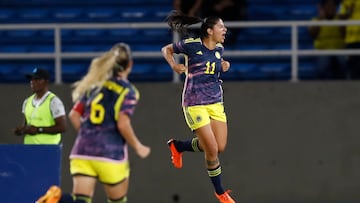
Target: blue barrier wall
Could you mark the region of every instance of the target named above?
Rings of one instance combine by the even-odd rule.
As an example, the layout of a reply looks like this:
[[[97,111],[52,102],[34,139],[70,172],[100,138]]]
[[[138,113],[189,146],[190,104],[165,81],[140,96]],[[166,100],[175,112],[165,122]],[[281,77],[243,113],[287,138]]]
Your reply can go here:
[[[0,146],[0,202],[5,203],[24,203],[28,202],[30,203],[34,202],[52,185],[60,185],[61,171],[61,146],[53,145],[15,145],[5,144]]]

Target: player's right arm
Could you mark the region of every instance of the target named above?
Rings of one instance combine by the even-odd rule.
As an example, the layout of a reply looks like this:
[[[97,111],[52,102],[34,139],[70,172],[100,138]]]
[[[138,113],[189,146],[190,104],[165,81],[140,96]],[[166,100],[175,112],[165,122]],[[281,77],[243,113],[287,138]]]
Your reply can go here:
[[[69,117],[71,123],[76,131],[78,131],[80,129],[81,123],[81,117],[84,111],[84,105],[83,103],[78,101],[73,107],[69,113],[68,117]]]
[[[162,48],[162,54],[164,58],[168,63],[172,69],[176,72],[180,74],[185,72],[186,70],[186,66],[185,68],[184,64],[177,64],[173,55],[174,53],[173,45],[172,44],[168,44]]]

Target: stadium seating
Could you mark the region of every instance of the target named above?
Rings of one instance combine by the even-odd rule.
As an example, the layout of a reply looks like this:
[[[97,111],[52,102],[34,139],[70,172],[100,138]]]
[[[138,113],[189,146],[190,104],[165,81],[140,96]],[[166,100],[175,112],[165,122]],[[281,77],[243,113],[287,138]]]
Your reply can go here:
[[[172,9],[172,0],[162,0],[156,1],[156,6],[151,0],[133,0],[129,1],[99,0],[78,1],[66,0],[35,0],[31,1],[13,0],[5,0],[0,2],[0,24],[35,23],[69,23],[134,22],[163,22],[166,16]],[[160,51],[161,47],[172,41],[172,35],[168,29],[130,29],[67,29],[61,31],[62,43],[62,52],[82,52],[105,51],[118,41],[125,41],[136,51]],[[248,4],[248,20],[307,20],[316,15],[316,4],[311,0],[250,0]],[[223,78],[231,80],[279,80],[290,79],[290,62],[282,59],[276,60],[260,59],[255,57],[251,59],[234,59],[230,73],[223,74]],[[2,30],[0,25],[0,53],[29,53],[34,52],[47,53],[54,52],[54,30]],[[228,46],[228,50],[269,50],[274,49],[289,50],[291,45],[291,28],[273,27],[263,27],[261,28],[243,28],[238,34],[236,43]],[[171,81],[172,73],[163,59],[149,62],[143,62],[135,66],[132,79],[136,81]],[[72,82],[80,78],[86,71],[90,60],[67,59],[63,64],[63,75],[64,82]],[[304,62],[300,61],[300,77],[311,79],[314,75],[315,68],[311,59]],[[10,60],[2,60],[0,64],[0,72],[1,78],[5,78],[6,74],[12,74],[17,71],[24,71],[24,69],[14,67]],[[305,28],[300,28],[299,33],[299,49],[312,49],[312,42]],[[21,67],[25,64],[30,65],[42,64],[44,61],[20,60],[16,66]],[[53,63],[50,63],[50,70],[54,72]],[[19,78],[13,81],[21,82]],[[1,82],[9,82],[9,79],[5,80]]]

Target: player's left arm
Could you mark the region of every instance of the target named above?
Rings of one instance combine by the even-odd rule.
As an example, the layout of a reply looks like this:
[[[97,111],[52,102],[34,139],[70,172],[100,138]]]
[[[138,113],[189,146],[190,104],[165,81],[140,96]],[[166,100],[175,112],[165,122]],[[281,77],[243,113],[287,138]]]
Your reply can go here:
[[[219,49],[221,58],[221,64],[222,70],[223,72],[227,72],[230,68],[230,62],[226,60],[225,61],[223,57],[222,57],[224,52],[224,48],[222,44],[220,43],[217,44],[217,45],[220,50]]]
[[[137,155],[142,158],[146,158],[150,153],[150,147],[149,147],[145,145],[140,141],[136,135],[134,130],[131,124],[131,120],[129,115],[127,113],[123,112],[119,112],[119,118],[118,116],[117,126],[123,137],[129,145],[130,146],[134,149]]]
[[[222,70],[223,72],[227,72],[230,68],[230,62],[225,60],[222,58],[221,61]]]
[[[133,115],[139,96],[137,90],[135,91],[126,95],[120,110],[119,109],[118,116],[117,123],[117,127],[121,134],[128,144],[130,146],[135,150],[136,154],[142,158],[143,158],[147,157],[150,153],[150,147],[147,146],[143,144],[142,143],[137,136],[133,127],[132,128],[131,119],[131,115]]]

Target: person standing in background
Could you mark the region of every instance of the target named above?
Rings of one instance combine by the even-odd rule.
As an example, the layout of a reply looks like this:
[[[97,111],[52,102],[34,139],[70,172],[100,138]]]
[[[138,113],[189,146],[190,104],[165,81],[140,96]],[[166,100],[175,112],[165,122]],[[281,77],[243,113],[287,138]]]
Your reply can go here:
[[[309,26],[308,29],[310,35],[314,41],[314,48],[318,50],[323,50],[344,49],[345,47],[344,39],[345,35],[345,27],[336,25],[332,26],[321,26],[318,25],[314,26]],[[317,78],[322,79],[346,79],[347,77],[346,58],[342,55],[324,55],[317,57]],[[336,0],[321,0],[318,6],[318,15],[311,20],[316,21],[325,21],[338,20],[337,13],[337,6]]]
[[[247,0],[206,0],[206,4],[204,1],[201,11],[201,16],[199,17],[205,18],[209,16],[216,16],[227,22],[232,21],[245,21],[247,18]],[[225,41],[225,45],[230,46],[228,45],[232,46],[236,44],[238,36],[241,30],[241,28],[229,28],[228,31],[227,36],[227,40]]]
[[[360,1],[358,0],[342,0],[340,6],[339,13],[338,15],[340,19],[353,20],[360,20]],[[360,49],[360,26],[358,25],[347,25],[346,28],[345,43],[346,49]],[[347,66],[349,70],[351,79],[360,79],[360,55],[349,55],[347,61]]]
[[[203,1],[201,0],[174,0],[173,2],[173,6],[174,10],[180,11],[184,14],[190,16],[196,17],[200,16],[202,4]]]
[[[215,191],[216,198],[222,203],[234,203],[235,201],[223,187],[221,178],[222,170],[218,156],[219,153],[225,150],[227,139],[227,120],[223,103],[223,97],[222,82],[220,78],[221,73],[228,71],[230,67],[230,63],[222,58],[224,49],[223,44],[227,30],[221,18],[217,17],[210,17],[203,19],[196,17],[191,17],[175,11],[168,16],[167,21],[172,30],[181,33],[186,32],[187,26],[201,22],[200,34],[200,38],[188,38],[175,43],[166,45],[162,49],[162,53],[164,58],[172,69],[179,74],[185,73],[186,77],[183,90],[182,101],[182,106],[185,119],[190,129],[195,133],[196,137],[191,139],[182,141],[180,140],[170,139],[167,144],[170,150],[173,165],[177,168],[182,168],[182,155],[184,151],[197,152],[204,152],[207,172]],[[185,65],[176,63],[173,54],[182,54],[187,55]]]
[[[174,0],[173,2],[173,6],[174,10],[182,13],[185,15],[187,15],[193,17],[200,17],[202,12],[202,6],[203,0]],[[179,36],[182,38],[194,37],[198,35],[199,33],[199,29],[197,28],[189,28],[187,33],[183,33],[183,34]]]
[[[14,131],[15,135],[24,136],[24,144],[60,144],[61,140],[61,133],[64,133],[66,129],[66,122],[65,109],[62,101],[53,93],[49,89],[50,75],[46,69],[39,68],[35,68],[31,74],[27,74],[26,77],[30,80],[30,84],[33,94],[24,101],[22,107],[22,112],[24,115],[24,124],[21,126],[17,126]]]

